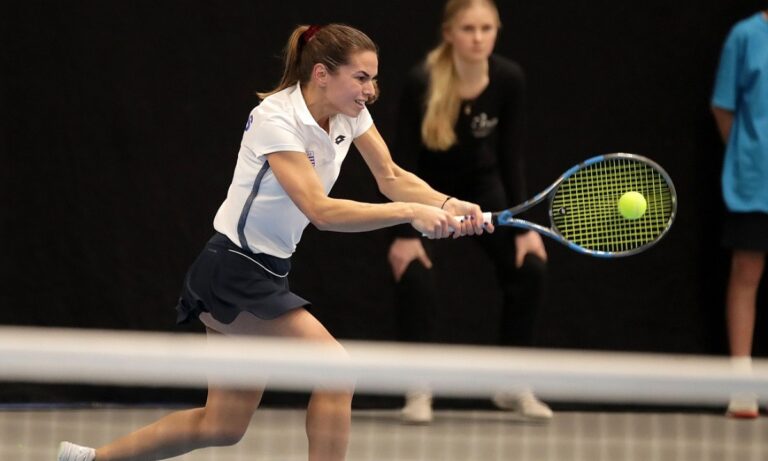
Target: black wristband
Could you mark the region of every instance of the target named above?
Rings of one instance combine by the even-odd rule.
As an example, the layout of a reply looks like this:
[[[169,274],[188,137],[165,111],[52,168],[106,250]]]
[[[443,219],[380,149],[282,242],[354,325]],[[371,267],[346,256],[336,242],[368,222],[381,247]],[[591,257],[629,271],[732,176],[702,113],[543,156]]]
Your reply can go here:
[[[443,209],[444,209],[445,204],[451,199],[455,197],[452,196],[448,196],[444,201],[440,208]]]

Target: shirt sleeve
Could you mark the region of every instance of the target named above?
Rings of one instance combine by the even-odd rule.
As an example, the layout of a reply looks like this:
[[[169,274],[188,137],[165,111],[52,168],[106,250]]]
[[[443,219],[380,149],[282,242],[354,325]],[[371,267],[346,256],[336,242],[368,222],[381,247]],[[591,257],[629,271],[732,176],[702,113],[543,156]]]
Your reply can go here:
[[[742,42],[737,29],[733,29],[725,41],[721,54],[719,66],[717,71],[711,104],[716,107],[732,111],[736,110],[738,91],[739,73],[743,59]]]
[[[424,102],[426,91],[426,74],[422,64],[410,72],[399,101],[394,148],[392,152],[393,159],[398,166],[412,173],[417,173],[420,153],[422,149],[421,126],[424,109]],[[404,224],[393,228],[394,237],[407,238],[417,238],[422,236],[410,224]]]
[[[499,171],[504,185],[508,207],[522,202],[526,199],[527,189],[525,178],[525,164],[522,149],[522,140],[524,125],[525,102],[524,98],[525,86],[525,77],[523,71],[517,64],[510,63],[495,77],[502,80],[503,101],[499,117],[499,129],[498,158]]]
[[[305,152],[305,144],[303,139],[294,125],[287,116],[281,115],[271,115],[262,120],[254,121],[248,124],[243,137],[242,145],[246,147],[258,156],[281,151]],[[252,113],[251,117],[258,117]]]
[[[373,124],[373,120],[371,114],[366,106],[361,112],[356,119],[356,124],[354,128],[353,135],[354,140],[369,130]]]

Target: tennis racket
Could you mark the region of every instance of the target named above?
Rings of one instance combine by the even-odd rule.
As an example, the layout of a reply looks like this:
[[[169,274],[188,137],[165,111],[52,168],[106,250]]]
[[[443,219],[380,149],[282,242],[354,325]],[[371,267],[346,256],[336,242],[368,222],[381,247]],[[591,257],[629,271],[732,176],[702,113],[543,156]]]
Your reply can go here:
[[[641,155],[622,153],[614,153],[594,157],[570,168],[550,186],[529,200],[512,208],[492,213],[484,213],[484,220],[494,224],[534,230],[563,244],[580,253],[607,258],[633,255],[652,247],[668,232],[675,218],[677,200],[673,182],[660,165]],[[647,205],[641,216],[631,219],[625,218],[619,210],[618,200],[627,192],[641,193]],[[516,218],[519,214],[548,199],[549,227]]]

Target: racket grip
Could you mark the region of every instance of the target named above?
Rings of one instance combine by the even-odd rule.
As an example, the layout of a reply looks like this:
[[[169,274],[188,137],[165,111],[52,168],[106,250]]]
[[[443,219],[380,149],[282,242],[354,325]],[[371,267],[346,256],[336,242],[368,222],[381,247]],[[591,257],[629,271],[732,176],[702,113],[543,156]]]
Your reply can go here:
[[[484,212],[482,213],[483,221],[483,227],[487,227],[487,223],[491,223],[492,219],[492,212]],[[458,216],[454,216],[454,218],[457,222],[461,223],[462,222],[464,218]]]
[[[492,223],[493,217],[493,213],[491,212],[484,212],[482,213],[483,219],[483,226],[486,227],[488,223]]]
[[[484,212],[482,213],[483,219],[483,228],[487,227],[487,223],[491,223],[492,221],[492,212]],[[458,222],[456,223],[461,223],[465,217],[461,216],[454,216],[454,219]],[[449,231],[454,232],[455,229],[451,227]],[[422,237],[426,237],[426,234],[422,234]]]

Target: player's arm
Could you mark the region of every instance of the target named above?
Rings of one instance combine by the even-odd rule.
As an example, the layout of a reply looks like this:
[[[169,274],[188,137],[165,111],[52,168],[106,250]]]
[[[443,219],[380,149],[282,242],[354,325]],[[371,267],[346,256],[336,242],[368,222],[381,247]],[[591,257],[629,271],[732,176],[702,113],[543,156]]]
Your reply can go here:
[[[470,235],[482,233],[482,212],[479,206],[454,198],[447,201],[448,196],[433,189],[423,180],[395,164],[385,142],[373,124],[365,133],[356,138],[354,142],[375,179],[380,192],[392,201],[415,202],[430,205],[434,207],[442,207],[453,215],[458,216],[473,216],[474,224],[472,229],[465,229]]]
[[[426,182],[395,164],[385,142],[373,124],[366,132],[355,139],[354,143],[374,176],[380,192],[392,201],[416,202],[439,207],[443,204],[447,196],[431,188]]]
[[[722,139],[727,144],[733,122],[733,113],[732,111],[715,106],[712,106],[712,112]]]
[[[373,204],[328,197],[311,164],[304,153],[294,152],[277,152],[268,155],[268,162],[277,180],[295,204],[318,229],[342,232],[357,232],[368,231],[405,223],[409,223],[431,238],[444,238],[450,235],[451,216],[443,210],[415,203],[397,203]]]

